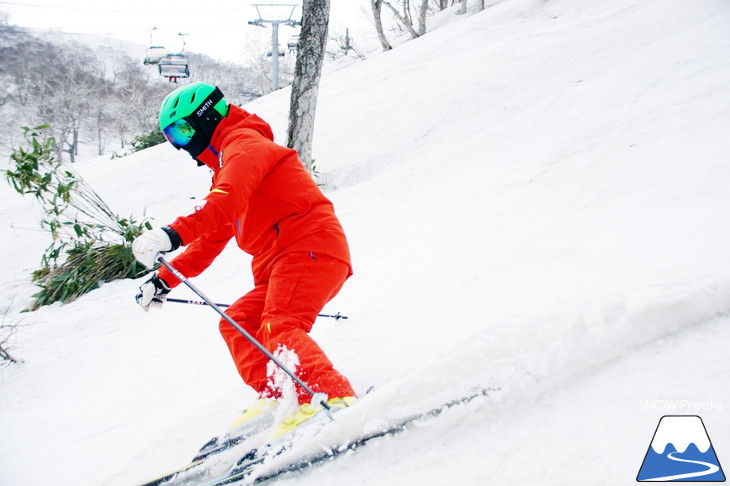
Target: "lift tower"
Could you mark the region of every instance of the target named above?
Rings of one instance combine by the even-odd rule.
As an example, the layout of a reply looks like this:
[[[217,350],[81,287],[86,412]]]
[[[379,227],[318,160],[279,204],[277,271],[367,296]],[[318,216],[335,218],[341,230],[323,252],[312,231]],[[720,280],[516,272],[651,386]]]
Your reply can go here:
[[[249,24],[263,27],[267,24],[271,24],[272,28],[271,52],[272,64],[272,90],[279,90],[279,43],[278,34],[279,26],[283,24],[287,26],[294,27],[301,25],[301,22],[292,18],[298,5],[294,4],[253,4],[252,6],[257,9],[258,19],[248,22]],[[273,13],[268,16],[271,18],[265,18],[261,13],[261,9]],[[284,15],[274,15],[277,11]]]

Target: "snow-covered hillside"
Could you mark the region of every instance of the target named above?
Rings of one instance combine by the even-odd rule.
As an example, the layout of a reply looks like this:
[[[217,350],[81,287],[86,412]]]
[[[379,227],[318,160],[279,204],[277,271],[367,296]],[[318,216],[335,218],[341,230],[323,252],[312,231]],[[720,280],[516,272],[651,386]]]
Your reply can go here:
[[[481,12],[445,23],[453,9],[432,20],[441,27],[389,51],[322,77],[314,150],[317,167],[349,237],[356,273],[325,311],[342,312],[349,320],[317,322],[313,335],[360,391],[376,386],[370,400],[380,408],[389,403],[404,413],[425,409],[480,385],[497,389],[490,397],[453,410],[418,429],[381,441],[279,484],[436,485],[609,485],[632,484],[662,414],[701,414],[721,464],[730,462],[729,371],[726,348],[730,340],[730,103],[730,4],[723,0],[549,0],[501,0]],[[25,362],[2,370],[0,381],[0,485],[131,485],[181,464],[254,398],[240,382],[217,330],[217,317],[210,309],[169,303],[159,312],[141,313],[132,298],[142,280],[113,282],[72,304],[19,314],[34,290],[28,278],[48,240],[35,229],[35,208],[3,185],[1,195],[4,321],[21,324],[12,352]],[[121,214],[145,212],[162,224],[189,210],[207,190],[208,176],[183,153],[161,145],[122,159],[82,161],[78,168],[111,206]],[[232,245],[196,283],[218,302],[230,302],[249,289],[248,259]],[[273,124],[280,143],[285,137],[289,91],[282,90],[245,106]],[[174,297],[193,297],[181,287]]]

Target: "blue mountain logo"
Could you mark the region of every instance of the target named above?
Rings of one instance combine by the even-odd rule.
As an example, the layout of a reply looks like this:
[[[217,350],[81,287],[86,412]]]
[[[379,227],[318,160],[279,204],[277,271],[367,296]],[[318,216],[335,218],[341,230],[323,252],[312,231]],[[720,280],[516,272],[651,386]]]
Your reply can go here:
[[[660,420],[639,472],[636,479],[640,482],[682,482],[686,481],[699,482],[724,482],[726,479],[703,422],[699,416],[664,416]]]

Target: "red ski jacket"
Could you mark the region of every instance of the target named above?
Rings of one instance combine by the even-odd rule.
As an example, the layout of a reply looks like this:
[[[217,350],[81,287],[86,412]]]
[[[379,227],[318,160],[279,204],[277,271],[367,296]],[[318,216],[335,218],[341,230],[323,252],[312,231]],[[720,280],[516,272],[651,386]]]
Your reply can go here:
[[[298,250],[324,254],[342,260],[351,267],[348,245],[343,231],[332,204],[323,194],[301,163],[295,151],[274,143],[271,127],[260,118],[234,105],[230,105],[229,113],[219,124],[212,138],[210,147],[198,158],[213,170],[213,184],[210,192],[192,214],[177,218],[170,226],[180,235],[185,251],[173,260],[173,264],[185,277],[194,277],[206,269],[234,236],[241,250],[253,256],[252,267],[255,283],[267,281],[270,266],[280,255]],[[172,287],[181,282],[165,268],[160,268],[159,276]]]

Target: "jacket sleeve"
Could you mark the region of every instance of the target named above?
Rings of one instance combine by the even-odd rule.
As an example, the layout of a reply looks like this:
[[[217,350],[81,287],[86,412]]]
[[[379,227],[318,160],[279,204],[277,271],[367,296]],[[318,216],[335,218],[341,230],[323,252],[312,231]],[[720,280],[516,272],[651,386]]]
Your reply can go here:
[[[185,248],[184,252],[177,256],[171,261],[171,265],[187,278],[195,277],[203,272],[223,250],[233,235],[233,229],[231,225],[226,225],[223,230],[206,235],[193,241]],[[158,275],[172,288],[177,286],[182,282],[177,278],[166,267],[161,267],[158,271]]]
[[[216,177],[213,187],[205,198],[205,204],[192,214],[177,218],[170,226],[178,232],[184,244],[190,241],[195,241],[203,235],[229,224],[233,225],[246,211],[253,192],[278,161],[292,150],[277,145],[253,130],[246,129],[236,133],[232,142],[224,145],[221,151],[223,165]]]

